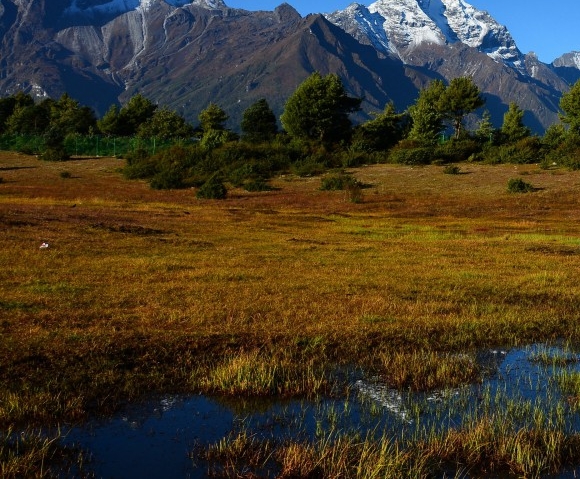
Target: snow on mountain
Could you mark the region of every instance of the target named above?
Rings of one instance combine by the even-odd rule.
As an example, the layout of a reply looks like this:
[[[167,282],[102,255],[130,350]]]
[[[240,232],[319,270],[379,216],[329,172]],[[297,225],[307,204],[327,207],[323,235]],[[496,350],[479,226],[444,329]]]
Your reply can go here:
[[[556,67],[572,67],[580,70],[580,51],[572,51],[574,52],[567,53],[556,59],[552,64]]]
[[[405,62],[410,59],[413,49],[423,44],[453,44],[459,42],[485,53],[498,62],[503,62],[519,70],[524,68],[523,57],[506,27],[498,23],[486,12],[477,9],[463,0],[378,0],[367,7],[355,3],[344,10],[325,15],[329,20],[359,38],[366,41],[385,53],[395,55]]]
[[[82,0],[72,0],[71,5],[63,12],[65,16],[79,16],[110,15],[117,15],[136,10],[148,10],[156,3],[162,2],[175,7],[181,7],[185,5],[191,4],[208,8],[224,8],[225,6],[222,0],[112,0],[103,2]]]

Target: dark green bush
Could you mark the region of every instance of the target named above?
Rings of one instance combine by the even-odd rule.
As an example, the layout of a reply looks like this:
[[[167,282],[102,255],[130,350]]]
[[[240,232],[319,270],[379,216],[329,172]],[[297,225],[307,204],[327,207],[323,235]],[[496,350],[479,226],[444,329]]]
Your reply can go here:
[[[72,178],[72,174],[68,171],[63,171],[60,173],[60,177],[64,179]]]
[[[248,181],[244,184],[244,188],[246,191],[253,192],[269,191],[272,189],[268,183],[262,178],[257,178]]]
[[[302,177],[311,176],[315,176],[324,173],[328,168],[328,167],[325,161],[315,157],[308,157],[303,160],[299,160],[292,164],[291,169],[292,173],[298,176]]]
[[[542,165],[543,167],[560,166],[576,170],[580,169],[580,135],[572,132],[568,132],[562,142],[546,153]]]
[[[530,192],[534,190],[533,186],[529,183],[525,182],[522,178],[513,178],[508,181],[507,189],[509,193],[525,193]]]
[[[453,139],[448,141],[441,145],[438,145],[435,149],[434,156],[448,162],[457,162],[466,161],[473,155],[481,151],[481,145],[476,141],[468,138],[457,140]]]
[[[503,163],[528,164],[541,162],[543,158],[542,151],[542,143],[538,137],[531,136],[522,139],[514,143],[505,144],[497,147],[490,148],[485,151],[485,161],[492,164]]]
[[[459,166],[455,165],[449,165],[445,167],[444,166],[443,173],[452,175],[456,175],[460,174],[461,170]]]
[[[201,186],[196,195],[197,198],[206,199],[224,199],[227,195],[227,190],[221,179],[219,178],[218,174],[214,174]]]
[[[149,185],[154,189],[160,190],[184,188],[183,171],[179,166],[167,166],[152,177]]]
[[[408,165],[425,165],[430,164],[434,157],[434,149],[431,147],[403,148],[398,145],[390,151],[388,158],[390,163],[394,163]]]
[[[48,148],[40,155],[40,159],[44,161],[49,161],[53,162],[62,161],[67,161],[71,158],[63,147],[56,147],[54,148]]]
[[[321,181],[321,185],[320,189],[326,191],[346,190],[347,188],[357,186],[362,186],[352,175],[342,172],[336,174],[332,174],[324,177]]]

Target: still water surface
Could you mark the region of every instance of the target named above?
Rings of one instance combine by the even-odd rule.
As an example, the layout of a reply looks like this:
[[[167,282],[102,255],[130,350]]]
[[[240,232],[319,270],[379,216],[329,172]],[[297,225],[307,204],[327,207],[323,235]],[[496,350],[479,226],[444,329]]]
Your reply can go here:
[[[348,398],[319,400],[315,402],[301,401],[282,401],[253,402],[231,399],[219,399],[202,396],[164,396],[127,407],[118,415],[109,419],[92,421],[81,427],[71,428],[65,440],[89,452],[92,468],[97,478],[201,478],[206,477],[208,465],[200,461],[195,451],[242,429],[263,438],[313,438],[330,430],[367,432],[372,431],[380,436],[386,433],[399,438],[431,430],[437,431],[459,426],[468,415],[476,413],[479,408],[500,407],[509,401],[528,402],[547,411],[553,410],[556,404],[567,404],[553,379],[559,370],[580,371],[580,364],[574,353],[569,365],[558,367],[547,366],[529,359],[539,350],[561,356],[561,348],[536,345],[520,349],[480,351],[476,358],[487,372],[483,383],[458,389],[425,393],[400,392],[389,388],[378,380],[360,373],[350,375],[351,392]],[[572,432],[580,431],[580,413],[566,411],[566,429]],[[580,468],[557,477],[576,477]]]

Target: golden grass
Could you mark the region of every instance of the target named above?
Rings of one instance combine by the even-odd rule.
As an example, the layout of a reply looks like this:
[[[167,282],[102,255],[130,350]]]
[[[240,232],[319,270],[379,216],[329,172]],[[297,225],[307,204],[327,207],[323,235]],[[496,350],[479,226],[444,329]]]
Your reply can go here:
[[[578,202],[580,172],[545,171],[533,166],[462,165],[462,175],[444,175],[441,167],[413,168],[381,164],[352,170],[355,177],[367,185],[360,203],[353,203],[341,192],[320,192],[320,179],[285,176],[273,180],[274,191],[254,194],[234,189],[225,201],[197,201],[193,190],[154,191],[145,182],[125,180],[119,172],[124,162],[109,158],[75,160],[61,164],[42,162],[31,156],[0,154],[0,292],[0,402],[12,401],[13,408],[0,408],[0,423],[47,422],[80,417],[91,408],[114,408],[120,397],[130,398],[152,390],[213,390],[192,377],[254,351],[281,363],[297,378],[313,377],[306,367],[337,363],[377,363],[382,351],[458,351],[493,343],[512,344],[559,337],[578,338],[580,228]],[[507,179],[527,173],[538,192],[511,196],[506,190]],[[65,169],[72,178],[59,177]]]

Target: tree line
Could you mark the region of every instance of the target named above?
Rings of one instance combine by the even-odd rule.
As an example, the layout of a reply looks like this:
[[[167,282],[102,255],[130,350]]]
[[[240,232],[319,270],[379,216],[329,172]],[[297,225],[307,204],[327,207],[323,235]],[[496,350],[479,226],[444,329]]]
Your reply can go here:
[[[322,75],[316,71],[304,81],[287,100],[279,122],[266,99],[260,99],[244,111],[239,134],[226,128],[228,114],[213,102],[198,115],[198,123],[195,127],[177,113],[165,107],[159,107],[138,93],[122,107],[114,105],[99,120],[90,108],[81,105],[66,94],[57,100],[47,99],[37,102],[29,95],[21,92],[0,100],[0,135],[36,135],[43,139],[42,158],[48,160],[66,160],[69,156],[63,144],[71,135],[90,136],[154,138],[166,142],[167,146],[153,153],[139,148],[126,154],[127,164],[124,172],[128,178],[148,178],[154,188],[200,187],[201,196],[225,196],[224,182],[254,190],[268,189],[267,181],[275,173],[289,170],[300,175],[318,174],[332,168],[342,168],[366,163],[387,162],[407,164],[449,163],[461,161],[484,161],[490,163],[539,163],[545,167],[555,165],[580,169],[580,81],[560,98],[561,122],[550,126],[542,136],[534,135],[524,123],[524,111],[515,103],[510,104],[500,127],[493,125],[481,91],[468,76],[456,78],[447,83],[437,79],[420,91],[416,100],[406,111],[398,112],[392,103],[363,123],[354,125],[349,116],[360,110],[361,99],[350,97],[336,74]],[[468,116],[477,127],[470,130],[466,125]]]

